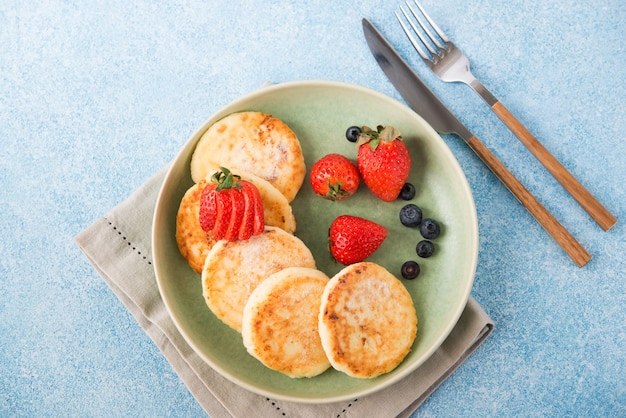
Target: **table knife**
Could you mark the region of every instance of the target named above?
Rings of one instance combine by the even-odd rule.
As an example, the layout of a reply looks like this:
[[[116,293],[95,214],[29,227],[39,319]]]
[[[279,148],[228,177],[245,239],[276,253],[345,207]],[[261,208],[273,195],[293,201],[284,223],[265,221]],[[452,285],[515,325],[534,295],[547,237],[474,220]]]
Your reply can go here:
[[[400,56],[370,21],[364,18],[362,22],[364,34],[368,45],[378,64],[391,82],[411,108],[422,117],[438,132],[444,134],[454,134],[463,139],[478,156],[522,204],[575,263],[579,267],[583,267],[592,257],[587,251],[573,236],[525,187],[490,151],[477,137],[472,134],[434,94],[406,62]]]

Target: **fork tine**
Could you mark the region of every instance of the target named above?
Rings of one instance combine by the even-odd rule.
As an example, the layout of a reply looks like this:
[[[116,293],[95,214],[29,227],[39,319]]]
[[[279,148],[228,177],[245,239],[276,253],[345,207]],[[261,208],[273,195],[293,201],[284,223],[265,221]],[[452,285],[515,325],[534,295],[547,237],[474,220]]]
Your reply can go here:
[[[439,58],[443,57],[443,53],[447,50],[447,45],[443,45],[450,41],[441,30],[428,15],[420,4],[414,0],[414,4],[418,7],[420,12],[417,12],[408,0],[404,0],[406,5],[410,11],[410,15],[401,4],[399,8],[406,21],[412,30],[406,25],[398,12],[394,12],[403,30],[422,59],[434,62]],[[425,17],[432,29],[436,32],[439,37],[433,35],[428,26],[420,17],[420,14]],[[423,46],[427,49],[428,53],[424,51]],[[420,42],[412,35],[416,35]],[[440,38],[444,43],[440,43]]]
[[[421,5],[415,0],[414,1],[415,4],[431,26],[444,42],[449,42],[449,40],[444,33],[436,24],[425,11]],[[429,35],[430,38],[436,43],[434,37],[430,35],[424,26],[422,25],[424,29]],[[415,11],[409,6],[415,16]],[[441,45],[440,48],[444,48]],[[407,0],[407,5],[409,1]]]
[[[420,44],[413,36],[411,31],[405,24],[398,12],[394,12],[403,30],[409,39],[411,43],[418,53],[422,59],[426,60],[430,60],[431,58],[420,46]],[[402,7],[400,7],[401,12],[403,13],[408,22],[414,29],[413,33],[414,33],[419,37],[421,41],[421,45],[426,46],[429,50],[428,45],[418,31],[415,31],[415,28]]]
[[[440,50],[445,49],[445,46],[438,41],[437,37],[432,34],[429,30],[427,25],[423,22],[419,15],[407,0],[405,2],[411,13],[414,19],[419,25],[421,29],[428,37],[431,42]],[[418,35],[422,41],[433,55],[437,55],[437,51],[431,48],[429,43],[421,36],[419,30],[405,12],[405,15],[409,21],[410,25]],[[431,24],[433,23],[430,18],[426,15],[421,7],[417,1],[414,1],[422,13]],[[438,34],[437,28],[435,30]]]
[[[424,28],[423,24],[415,14],[414,10],[410,6],[407,1],[406,3],[413,15],[414,19],[411,19],[406,11],[400,5],[400,9],[409,24],[422,43],[425,48],[429,51],[432,56],[436,55],[437,51],[431,47],[431,43],[426,40],[422,34],[423,31],[430,39],[431,36]],[[422,26],[422,31],[418,28],[414,22],[416,19],[421,28]],[[439,47],[438,45],[435,46]]]

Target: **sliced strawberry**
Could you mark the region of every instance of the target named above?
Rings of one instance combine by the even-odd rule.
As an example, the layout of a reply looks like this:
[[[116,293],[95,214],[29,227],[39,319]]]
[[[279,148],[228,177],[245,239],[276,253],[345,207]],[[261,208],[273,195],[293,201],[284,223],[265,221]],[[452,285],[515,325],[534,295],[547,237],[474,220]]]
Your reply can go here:
[[[223,166],[220,171],[213,174],[210,181],[204,186],[200,204],[200,223],[202,228],[216,240],[224,239],[230,241],[234,241],[238,239],[248,239],[253,235],[260,234],[264,229],[264,209],[260,193],[255,185],[249,182],[241,180],[239,176],[233,174]]]
[[[242,189],[241,189],[245,204],[243,214],[239,231],[239,239],[244,240],[248,240],[253,234],[253,230],[255,213],[255,204],[254,197],[253,193],[249,190],[252,184],[244,181],[241,182]]]
[[[209,182],[204,185],[201,192],[199,215],[199,220],[201,227],[204,231],[211,231],[214,227],[217,215],[217,207],[216,196],[218,192],[216,192],[217,183]]]
[[[224,238],[229,227],[233,204],[231,200],[230,189],[225,189],[216,193],[216,207],[217,207],[215,224],[212,230],[212,235],[214,239],[219,240]]]
[[[250,210],[253,215],[252,226],[252,235],[258,235],[264,231],[264,210],[262,198],[258,189],[255,185],[249,182],[243,181],[241,183],[244,193],[247,194],[251,204]]]
[[[240,189],[232,188],[225,192],[230,195],[232,207],[229,223],[224,238],[229,241],[235,241],[239,236],[239,232],[245,209],[245,202],[243,194]]]

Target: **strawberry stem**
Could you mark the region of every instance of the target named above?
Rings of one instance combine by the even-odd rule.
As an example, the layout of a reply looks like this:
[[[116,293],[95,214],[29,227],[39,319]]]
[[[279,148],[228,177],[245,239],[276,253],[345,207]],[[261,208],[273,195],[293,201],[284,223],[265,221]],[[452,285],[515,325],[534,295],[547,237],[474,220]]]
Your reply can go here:
[[[371,149],[375,151],[381,141],[388,142],[398,139],[402,139],[400,132],[392,126],[377,125],[376,131],[367,126],[362,126],[362,131],[359,135],[356,144],[357,147],[368,142]]]
[[[326,195],[331,201],[335,201],[345,196],[348,196],[349,194],[343,187],[342,182],[338,182],[333,184],[329,178],[328,181],[328,191]]]
[[[219,184],[216,189],[218,192],[225,189],[235,188],[239,190],[241,187],[239,181],[241,178],[240,176],[232,174],[230,170],[224,167],[220,167],[220,171],[215,172],[211,177],[211,181]]]

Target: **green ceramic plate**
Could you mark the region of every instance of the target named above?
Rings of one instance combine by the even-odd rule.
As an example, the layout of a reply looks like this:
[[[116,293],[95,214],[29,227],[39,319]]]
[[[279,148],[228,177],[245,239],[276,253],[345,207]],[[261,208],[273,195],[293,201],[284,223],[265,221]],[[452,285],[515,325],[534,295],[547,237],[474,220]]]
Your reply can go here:
[[[219,373],[244,388],[271,398],[300,402],[320,403],[351,400],[379,390],[399,380],[420,366],[443,342],[458,320],[469,296],[476,268],[478,241],[476,210],[468,183],[454,156],[438,134],[418,115],[401,103],[375,91],[349,84],[323,81],[288,82],[263,88],[232,103],[209,118],[187,142],[171,166],[158,197],[153,226],[153,256],[158,285],[163,299],[178,329],[192,348]],[[346,213],[368,218],[386,226],[389,232],[388,238],[369,260],[380,264],[399,277],[401,264],[410,258],[419,261],[423,269],[419,278],[412,281],[402,280],[413,297],[419,320],[417,336],[409,356],[394,371],[374,379],[355,379],[332,369],[314,378],[292,379],[265,367],[246,352],[239,334],[220,322],[206,306],[202,294],[200,277],[190,269],[179,253],[175,238],[175,218],[182,196],[192,184],[189,167],[195,144],[210,125],[230,113],[246,110],[260,111],[273,114],[288,124],[300,139],[307,167],[327,153],[337,152],[356,160],[356,147],[345,139],[345,130],[351,125],[393,125],[401,131],[413,160],[410,180],[418,189],[413,201],[423,209],[424,216],[438,219],[442,225],[442,234],[435,240],[436,252],[430,259],[419,260],[414,249],[420,238],[419,231],[400,225],[398,211],[407,202],[401,201],[386,203],[376,199],[363,184],[354,196],[342,202],[330,202],[314,195],[306,177],[302,188],[292,205],[297,221],[297,234],[311,249],[319,269],[331,277],[343,267],[332,260],[327,249],[328,226],[336,216]]]

